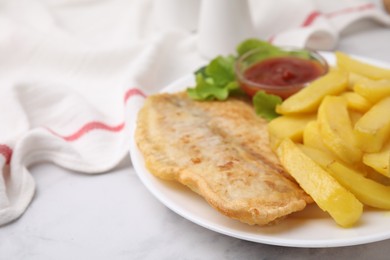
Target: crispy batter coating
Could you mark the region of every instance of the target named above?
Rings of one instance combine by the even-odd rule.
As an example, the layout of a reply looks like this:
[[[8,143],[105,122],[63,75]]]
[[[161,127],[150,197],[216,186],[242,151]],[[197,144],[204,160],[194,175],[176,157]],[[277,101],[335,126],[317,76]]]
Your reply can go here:
[[[311,199],[291,178],[285,171],[272,151],[269,146],[267,128],[267,122],[255,114],[250,104],[244,100],[231,98],[226,101],[211,101],[203,102],[190,100],[184,92],[173,94],[159,94],[148,97],[138,116],[137,127],[135,136],[137,144],[145,159],[147,169],[157,177],[167,180],[175,180],[187,186],[200,195],[213,207],[226,216],[251,224],[265,225],[296,211],[302,210]]]

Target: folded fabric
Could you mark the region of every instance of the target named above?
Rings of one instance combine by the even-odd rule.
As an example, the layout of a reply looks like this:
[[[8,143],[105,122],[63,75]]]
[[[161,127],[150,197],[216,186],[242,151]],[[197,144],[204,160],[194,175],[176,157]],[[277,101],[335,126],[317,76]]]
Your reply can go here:
[[[128,115],[133,103],[162,88],[172,81],[195,70],[207,61],[198,50],[198,31],[186,28],[158,26],[153,10],[153,0],[119,0],[115,1],[73,0],[10,0],[1,2],[0,26],[0,225],[6,224],[22,215],[34,196],[35,186],[33,177],[29,171],[29,166],[41,162],[49,162],[73,171],[89,174],[106,172],[113,168],[128,154],[129,132]],[[388,25],[390,19],[375,5],[353,1],[322,1],[315,2],[294,0],[275,5],[270,1],[251,1],[251,12],[258,37],[271,40],[277,44],[287,44],[325,49],[330,49],[334,47],[341,32],[357,20],[364,18],[371,18]]]
[[[210,6],[212,13],[202,9],[200,18],[207,20],[200,23],[199,32],[200,38],[198,43],[200,54],[208,58],[221,54],[226,54],[234,51],[235,46],[245,37],[256,37],[268,40],[277,45],[285,45],[297,47],[305,47],[317,50],[331,50],[335,48],[341,35],[349,31],[359,21],[369,19],[386,26],[390,25],[390,17],[380,8],[372,2],[356,0],[327,1],[317,0],[281,0],[277,2],[262,0],[228,0],[224,1],[214,0]],[[234,6],[238,2],[250,9],[251,23],[246,22],[248,13],[236,7],[234,9],[226,7],[226,2]],[[220,29],[224,25],[230,29]],[[219,12],[225,14],[220,16]]]
[[[289,1],[283,0],[280,6],[290,6],[287,8],[280,8],[277,15],[271,12],[264,11],[264,13],[269,13],[274,25],[278,29],[270,31],[269,26],[267,27],[263,19],[267,20],[269,18],[263,16],[261,20],[257,20],[258,27],[257,28],[258,32],[268,32],[267,37],[268,35],[274,44],[290,44],[293,46],[306,47],[318,50],[331,50],[335,48],[339,38],[342,34],[347,32],[357,22],[366,19],[370,19],[384,25],[390,25],[390,17],[381,9],[372,2],[354,0],[328,1],[314,0],[316,1],[298,0]],[[259,7],[268,10],[271,8],[268,1],[260,1],[259,3],[266,3],[269,5]],[[288,20],[289,17],[295,17],[295,19]],[[279,21],[275,19],[279,16]]]

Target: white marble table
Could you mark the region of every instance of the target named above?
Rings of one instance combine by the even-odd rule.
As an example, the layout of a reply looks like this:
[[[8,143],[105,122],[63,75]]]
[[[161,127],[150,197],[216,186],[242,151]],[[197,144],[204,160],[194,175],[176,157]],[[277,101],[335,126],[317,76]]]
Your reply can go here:
[[[0,259],[150,259],[329,259],[389,259],[390,249],[390,240],[357,246],[319,249],[279,247],[249,242],[219,234],[199,226],[179,216],[164,206],[145,188],[132,168],[128,158],[121,166],[109,173],[95,176],[90,176],[69,172],[49,164],[40,164],[31,169],[37,184],[37,191],[34,199],[27,211],[21,218],[8,225],[0,227]],[[369,23],[359,27],[360,33],[345,35],[337,48],[346,52],[385,61],[390,62],[390,28],[365,29],[371,27]]]

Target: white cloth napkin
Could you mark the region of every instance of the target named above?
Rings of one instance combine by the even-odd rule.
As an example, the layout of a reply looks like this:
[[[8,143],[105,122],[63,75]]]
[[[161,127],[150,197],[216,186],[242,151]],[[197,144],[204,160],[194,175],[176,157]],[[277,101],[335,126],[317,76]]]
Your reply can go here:
[[[34,180],[28,169],[31,165],[41,162],[49,162],[76,172],[91,174],[107,172],[127,156],[130,139],[128,117],[133,101],[159,90],[175,79],[192,72],[207,61],[198,51],[197,30],[181,27],[180,21],[174,26],[162,27],[153,11],[153,0],[2,0],[0,4],[0,216],[0,225],[6,224],[22,215],[33,198],[35,189]],[[381,12],[381,8],[365,2],[331,0],[327,1],[285,0],[282,5],[273,1],[251,1],[251,9],[257,36],[281,44],[313,47],[319,49],[331,49],[336,46],[338,37],[353,23],[364,18],[374,19],[383,24],[389,25],[389,17]],[[192,7],[193,12],[200,10]]]
[[[276,44],[284,45],[288,44],[293,46],[306,47],[319,50],[331,50],[336,47],[339,37],[352,30],[354,25],[358,25],[358,22],[365,19],[370,19],[383,25],[390,25],[390,17],[384,13],[383,9],[378,7],[378,1],[342,0],[337,1],[333,0],[326,1],[322,0],[306,1],[308,0],[284,0],[278,1],[278,6],[286,8],[275,8],[275,5],[270,1],[257,1],[253,0],[253,5],[257,5],[255,9],[262,10],[263,15],[254,15],[254,21],[257,33]]]

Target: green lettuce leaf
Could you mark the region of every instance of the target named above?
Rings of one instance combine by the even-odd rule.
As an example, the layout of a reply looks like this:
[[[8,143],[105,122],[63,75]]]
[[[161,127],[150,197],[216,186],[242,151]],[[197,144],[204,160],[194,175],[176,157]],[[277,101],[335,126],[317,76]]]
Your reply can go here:
[[[235,60],[236,60],[234,56],[230,55],[225,57],[219,56],[214,59],[206,66],[201,68],[195,72],[196,82],[195,87],[186,89],[190,98],[197,100],[211,100],[215,99],[220,100],[226,100],[229,96],[230,93],[235,92],[240,88],[235,78],[234,67]]]
[[[236,50],[239,56],[240,56],[252,50],[261,48],[263,50],[268,53],[276,52],[280,52],[280,49],[273,45],[265,41],[260,40],[258,39],[252,38],[244,41],[237,46]]]
[[[257,49],[261,49],[261,53],[258,53],[259,57],[255,57],[259,60],[261,56],[266,57],[272,57],[289,55],[307,59],[310,57],[310,52],[306,50],[300,50],[286,51],[279,48],[265,41],[260,40],[258,39],[252,38],[244,41],[238,45],[236,49],[239,56],[240,56],[252,50]]]
[[[260,91],[255,94],[252,101],[256,114],[261,116],[269,121],[279,116],[279,115],[275,110],[275,109],[277,105],[282,103],[282,101],[281,97],[274,95],[268,94],[263,91]]]

